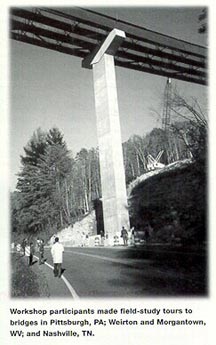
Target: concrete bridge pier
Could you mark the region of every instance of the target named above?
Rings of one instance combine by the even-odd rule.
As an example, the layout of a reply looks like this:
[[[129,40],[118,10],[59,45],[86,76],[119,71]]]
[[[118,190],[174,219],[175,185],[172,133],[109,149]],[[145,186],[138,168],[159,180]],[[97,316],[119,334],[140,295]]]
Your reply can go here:
[[[114,245],[114,236],[121,231],[122,226],[129,230],[129,214],[128,210],[124,167],[121,137],[116,81],[114,58],[115,53],[125,36],[124,32],[114,29],[108,36],[105,41],[94,56],[90,63],[93,69],[94,88],[98,139],[100,160],[100,168],[102,188],[102,198],[105,234],[106,239],[105,242],[108,245]]]

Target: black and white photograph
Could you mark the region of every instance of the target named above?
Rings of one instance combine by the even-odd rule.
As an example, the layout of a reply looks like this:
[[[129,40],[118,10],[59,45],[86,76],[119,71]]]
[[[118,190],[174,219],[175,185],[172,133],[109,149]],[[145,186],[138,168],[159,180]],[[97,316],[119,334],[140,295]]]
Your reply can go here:
[[[12,275],[11,296],[16,297],[103,297],[194,296],[204,296],[208,294],[208,238],[207,197],[208,75],[207,67],[208,51],[208,12],[206,7],[177,8],[92,8],[66,7],[55,8],[15,7],[10,9],[10,100],[11,104],[10,127],[11,191],[11,254]]]
[[[11,297],[93,297],[208,296],[208,219],[207,215],[208,118],[208,9],[204,7],[129,7],[94,7],[12,7],[10,11],[10,135],[11,183],[10,205],[11,225]]]
[[[214,9],[210,1],[164,2],[139,1],[135,3],[95,1],[33,2],[10,1],[2,7],[0,28],[2,48],[0,55],[1,78],[0,91],[2,112],[1,141],[1,216],[2,237],[0,255],[2,271],[0,291],[1,343],[15,345],[37,344],[54,345],[75,343],[81,345],[105,344],[152,345],[189,345],[192,341],[199,345],[212,345],[214,284],[214,205],[214,84],[213,29]]]

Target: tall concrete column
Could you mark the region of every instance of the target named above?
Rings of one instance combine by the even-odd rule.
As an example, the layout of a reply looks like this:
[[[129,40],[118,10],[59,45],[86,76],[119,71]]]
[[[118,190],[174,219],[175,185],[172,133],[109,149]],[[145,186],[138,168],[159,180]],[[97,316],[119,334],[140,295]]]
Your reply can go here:
[[[127,199],[125,177],[121,137],[116,81],[114,61],[114,54],[125,34],[114,29],[94,56],[91,62],[93,70],[94,86],[98,142],[99,146],[100,166],[102,189],[102,197],[105,235],[108,235],[108,244],[112,245],[113,241],[114,235],[121,230],[122,226],[129,230],[129,216],[127,204]]]
[[[129,217],[127,205],[127,201],[125,177],[122,147],[118,105],[115,72],[114,61],[114,57],[110,55],[104,54],[100,61],[93,65],[95,100],[97,124],[97,132],[99,148],[101,180],[102,186],[102,197],[104,221],[105,232],[108,237],[109,243],[112,244],[113,238],[117,231],[120,231],[122,226],[129,228]]]

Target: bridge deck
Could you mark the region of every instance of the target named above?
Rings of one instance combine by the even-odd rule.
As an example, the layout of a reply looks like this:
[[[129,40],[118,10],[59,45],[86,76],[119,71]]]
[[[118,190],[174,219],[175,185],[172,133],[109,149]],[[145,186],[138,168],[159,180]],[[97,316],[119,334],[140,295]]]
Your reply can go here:
[[[47,8],[17,8],[11,9],[11,38],[19,41],[50,49],[67,54],[76,56],[84,59],[103,42],[111,30],[114,28],[122,30],[126,33],[126,38],[117,52],[115,56],[115,64],[122,67],[172,78],[191,82],[204,85],[207,84],[207,74],[206,69],[207,61],[207,48],[187,42],[165,35],[107,16],[99,14],[93,11],[74,7],[57,9]]]

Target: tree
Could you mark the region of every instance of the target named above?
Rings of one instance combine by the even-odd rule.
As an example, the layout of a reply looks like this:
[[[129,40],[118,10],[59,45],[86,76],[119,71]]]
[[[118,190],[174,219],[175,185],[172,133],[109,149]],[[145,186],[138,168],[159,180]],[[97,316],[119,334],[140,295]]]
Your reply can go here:
[[[147,154],[146,147],[146,137],[144,136],[134,135],[130,137],[128,141],[123,144],[123,153],[125,170],[126,178],[126,183],[129,183],[134,179],[144,173],[147,169],[147,162],[146,158]]]
[[[201,34],[205,34],[207,31],[207,8],[206,8],[202,9],[202,10],[198,18],[199,24],[200,24],[199,27],[198,32]]]
[[[53,128],[46,134],[40,130],[33,134],[26,148],[24,148],[25,154],[21,159],[22,167],[18,180],[17,186],[19,205],[17,212],[18,216],[18,223],[22,228],[23,232],[35,234],[41,231],[54,231],[58,228],[62,228],[66,224],[70,224],[70,216],[68,188],[68,184],[67,180],[68,176],[71,172],[72,162],[69,152],[63,139],[63,136],[57,128]]]
[[[207,147],[208,125],[208,121],[206,113],[204,112],[196,99],[192,99],[189,101],[184,97],[177,92],[173,95],[172,104],[172,110],[175,115],[175,118],[184,121],[184,128],[177,128],[174,122],[171,127],[175,129],[177,134],[181,137],[183,137],[186,145],[193,158],[198,162],[206,163],[207,153]]]
[[[39,158],[45,151],[45,149],[47,145],[46,136],[47,134],[40,129],[42,128],[38,128],[33,134],[32,137],[24,148],[25,156],[21,156],[21,163],[23,166],[27,164],[33,165],[36,166]]]
[[[89,152],[90,170],[91,170],[90,175],[91,173],[91,201],[101,198],[102,194],[101,189],[101,179],[100,174],[99,157],[99,153],[98,148],[91,148]]]
[[[50,209],[46,211],[45,217],[49,218],[48,224],[50,225],[55,218],[56,225],[62,228],[66,224],[70,224],[70,216],[68,188],[68,183],[67,178],[71,171],[72,167],[72,162],[65,144],[52,144],[46,148],[45,155],[42,155],[39,161],[38,168],[40,172],[38,176],[37,183],[40,188],[40,200],[42,197],[47,207],[48,205]]]
[[[64,140],[63,135],[59,130],[60,129],[53,127],[55,128],[50,129],[46,137],[46,141],[48,145],[59,145],[63,147],[66,147],[66,144]]]

